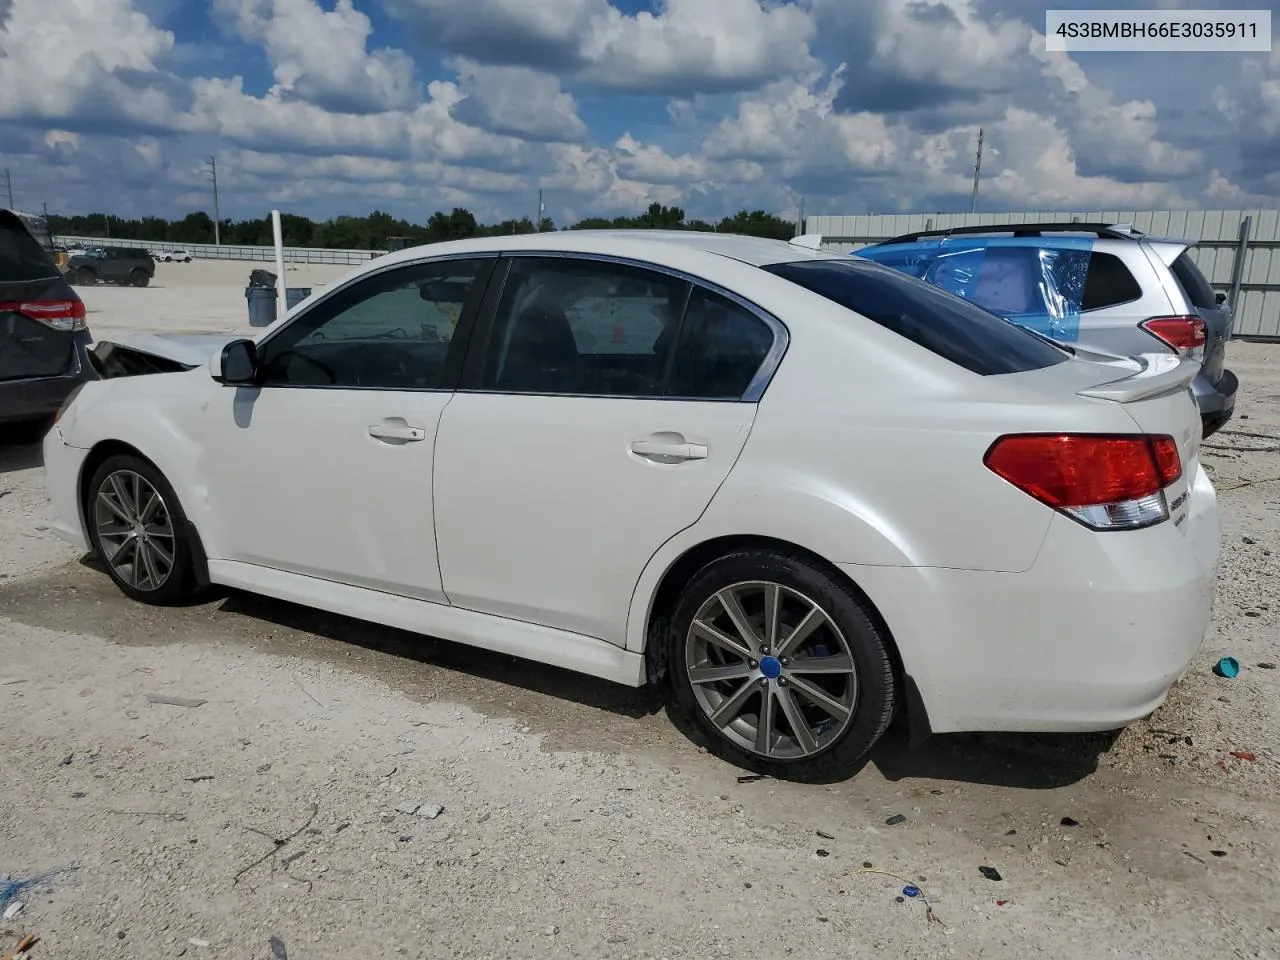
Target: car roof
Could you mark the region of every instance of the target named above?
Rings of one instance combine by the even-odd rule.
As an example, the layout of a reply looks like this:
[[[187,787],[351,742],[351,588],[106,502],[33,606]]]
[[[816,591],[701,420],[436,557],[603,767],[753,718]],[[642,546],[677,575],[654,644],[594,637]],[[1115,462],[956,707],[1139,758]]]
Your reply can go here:
[[[426,256],[444,256],[488,252],[569,252],[621,256],[645,259],[647,255],[668,256],[673,247],[683,247],[736,260],[756,266],[811,259],[847,259],[847,255],[794,242],[734,234],[679,230],[608,229],[552,231],[530,234],[504,235],[420,245],[378,257],[375,262],[381,266],[419,260]]]

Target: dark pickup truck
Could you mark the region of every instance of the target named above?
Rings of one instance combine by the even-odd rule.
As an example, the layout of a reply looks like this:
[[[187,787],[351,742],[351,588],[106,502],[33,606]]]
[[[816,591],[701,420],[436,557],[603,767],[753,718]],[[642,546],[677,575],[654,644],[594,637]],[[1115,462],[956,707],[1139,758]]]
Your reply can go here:
[[[155,271],[154,261],[146,248],[100,247],[90,252],[70,258],[65,276],[75,285],[88,285],[100,281],[144,287],[150,283]]]

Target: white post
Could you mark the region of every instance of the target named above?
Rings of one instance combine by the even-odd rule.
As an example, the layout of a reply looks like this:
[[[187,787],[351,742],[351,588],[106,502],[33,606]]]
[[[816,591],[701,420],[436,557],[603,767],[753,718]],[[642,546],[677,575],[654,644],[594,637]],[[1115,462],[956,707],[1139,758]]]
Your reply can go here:
[[[284,316],[287,309],[285,268],[284,263],[282,232],[280,214],[279,210],[272,210],[271,215],[272,221],[277,279],[277,318]]]

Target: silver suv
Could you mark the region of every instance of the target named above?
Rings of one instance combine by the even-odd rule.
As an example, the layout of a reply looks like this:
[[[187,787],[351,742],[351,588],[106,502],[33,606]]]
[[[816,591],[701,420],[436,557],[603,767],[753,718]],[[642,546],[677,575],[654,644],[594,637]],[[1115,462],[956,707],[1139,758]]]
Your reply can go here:
[[[1190,256],[1193,240],[1150,237],[1126,225],[1079,223],[1027,223],[937,230],[910,234],[855,251],[856,256],[868,258],[946,288],[999,315],[1067,343],[1114,354],[1128,355],[1165,350],[1202,360],[1202,371],[1193,384],[1206,438],[1232,417],[1238,384],[1236,376],[1224,366],[1226,344],[1231,335],[1233,318],[1224,293],[1216,293]]]

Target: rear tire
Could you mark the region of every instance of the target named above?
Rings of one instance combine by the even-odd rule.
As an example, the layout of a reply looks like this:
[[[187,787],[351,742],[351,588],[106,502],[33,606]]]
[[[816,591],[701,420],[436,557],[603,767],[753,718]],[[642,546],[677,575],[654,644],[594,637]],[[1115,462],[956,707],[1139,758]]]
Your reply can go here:
[[[150,279],[150,275],[144,270],[140,268],[135,268],[130,275],[130,281],[133,286],[138,287],[144,287],[148,286]]]
[[[151,605],[176,605],[197,596],[187,520],[173,488],[154,465],[136,456],[124,454],[110,457],[97,468],[88,486],[85,515],[92,545],[119,589],[133,600]]]
[[[730,554],[703,567],[683,590],[671,619],[667,652],[674,707],[707,739],[712,750],[731,763],[780,778],[829,781],[851,776],[886,729],[894,712],[896,685],[887,640],[864,600],[843,580],[803,554],[751,548]]]

